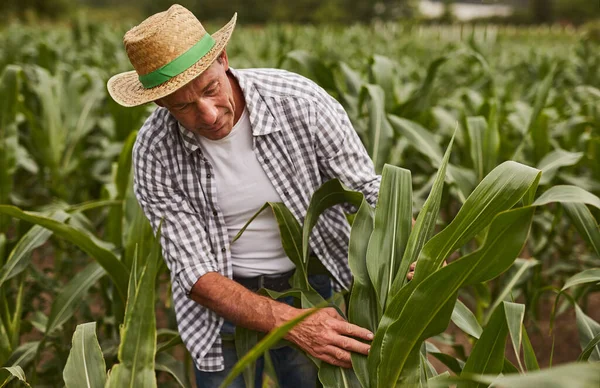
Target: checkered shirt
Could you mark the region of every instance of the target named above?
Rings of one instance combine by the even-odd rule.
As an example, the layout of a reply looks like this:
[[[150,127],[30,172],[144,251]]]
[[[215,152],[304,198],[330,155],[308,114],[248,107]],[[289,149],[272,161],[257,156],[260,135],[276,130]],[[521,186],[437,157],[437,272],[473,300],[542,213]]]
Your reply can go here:
[[[134,184],[135,195],[155,231],[163,217],[161,241],[164,259],[170,271],[173,298],[179,332],[198,369],[204,371],[220,371],[224,368],[219,331],[225,319],[190,299],[189,294],[196,281],[207,272],[217,272],[232,279],[230,243],[223,213],[218,205],[214,169],[203,154],[195,136],[183,128],[165,108],[157,108],[149,117],[140,130],[133,150]],[[325,181],[336,178],[350,188],[364,193],[370,204],[375,205],[381,177],[375,174],[372,162],[341,105],[315,83],[299,75],[282,70],[268,69],[230,70],[241,86],[249,113],[253,136],[253,148],[257,158],[280,197],[298,221],[302,224],[312,193]],[[342,287],[348,288],[352,279],[347,257],[350,228],[340,205],[326,211],[320,218],[311,235],[310,248]]]

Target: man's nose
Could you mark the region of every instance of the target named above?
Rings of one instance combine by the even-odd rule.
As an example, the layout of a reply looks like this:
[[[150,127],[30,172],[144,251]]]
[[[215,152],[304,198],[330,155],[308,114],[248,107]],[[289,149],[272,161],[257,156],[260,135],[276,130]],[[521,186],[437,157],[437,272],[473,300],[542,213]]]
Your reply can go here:
[[[201,121],[209,125],[213,124],[217,121],[218,117],[218,109],[216,105],[212,101],[203,99],[202,98],[197,100],[197,107]]]

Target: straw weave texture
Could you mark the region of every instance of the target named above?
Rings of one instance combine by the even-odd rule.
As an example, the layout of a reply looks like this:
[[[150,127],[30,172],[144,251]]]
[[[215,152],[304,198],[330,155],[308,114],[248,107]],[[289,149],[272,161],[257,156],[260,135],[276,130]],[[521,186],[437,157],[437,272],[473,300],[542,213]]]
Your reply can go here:
[[[124,106],[137,106],[167,96],[191,81],[198,76],[212,64],[225,47],[235,27],[237,14],[223,27],[212,35],[215,40],[215,44],[211,50],[197,62],[185,71],[162,84],[149,89],[144,88],[137,76],[147,74],[167,64],[184,53],[200,40],[207,32],[195,16],[187,9],[179,5],[173,5],[166,11],[153,15],[128,31],[124,37],[124,45],[128,56],[135,70],[115,75],[107,83],[109,93],[116,102]]]

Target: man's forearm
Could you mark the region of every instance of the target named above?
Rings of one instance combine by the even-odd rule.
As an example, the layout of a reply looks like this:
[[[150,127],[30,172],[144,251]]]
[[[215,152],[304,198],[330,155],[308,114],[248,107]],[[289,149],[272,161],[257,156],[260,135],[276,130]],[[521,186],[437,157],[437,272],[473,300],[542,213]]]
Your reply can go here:
[[[300,314],[300,310],[288,305],[254,293],[234,281],[215,272],[209,272],[200,278],[194,285],[191,292],[191,299],[204,306],[237,325],[250,329],[263,332],[267,332]]]

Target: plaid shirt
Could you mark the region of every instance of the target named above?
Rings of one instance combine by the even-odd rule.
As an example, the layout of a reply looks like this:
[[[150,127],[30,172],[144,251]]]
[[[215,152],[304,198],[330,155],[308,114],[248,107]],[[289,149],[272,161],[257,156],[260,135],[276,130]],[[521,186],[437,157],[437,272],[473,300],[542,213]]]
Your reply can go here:
[[[170,270],[174,305],[180,334],[198,369],[205,371],[219,371],[224,369],[219,331],[225,319],[189,298],[189,293],[197,280],[207,272],[217,272],[232,279],[230,244],[223,214],[217,201],[214,169],[202,153],[194,134],[182,128],[165,108],[157,108],[149,117],[139,132],[133,151],[135,195],[155,231],[164,216],[161,240],[164,258]],[[375,174],[372,162],[341,105],[316,84],[306,78],[286,71],[270,69],[230,70],[243,91],[252,126],[253,146],[256,156],[280,197],[298,221],[302,224],[312,193],[325,181],[336,178],[352,189],[363,192],[370,203],[375,205],[381,177]],[[323,213],[313,231],[310,242],[311,251],[316,254],[341,286],[348,288],[352,279],[347,259],[350,229],[341,206],[336,206]]]

